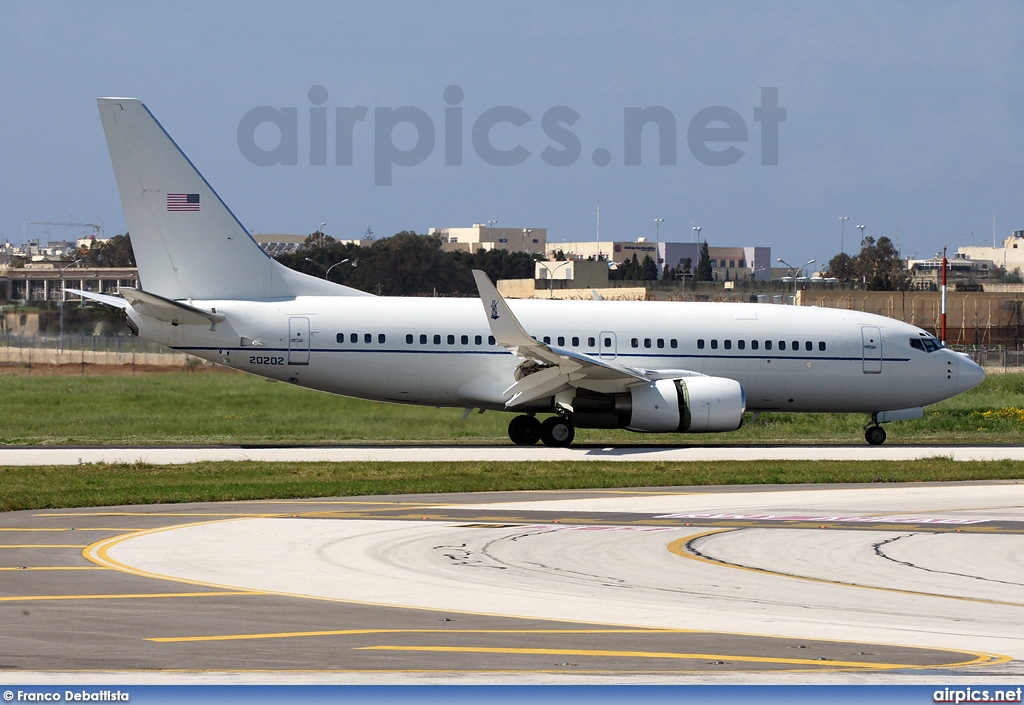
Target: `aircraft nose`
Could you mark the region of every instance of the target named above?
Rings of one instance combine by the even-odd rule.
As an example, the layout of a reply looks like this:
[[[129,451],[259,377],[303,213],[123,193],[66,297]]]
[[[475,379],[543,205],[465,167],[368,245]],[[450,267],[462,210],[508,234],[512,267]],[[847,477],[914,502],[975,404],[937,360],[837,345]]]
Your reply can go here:
[[[960,358],[958,364],[957,387],[957,392],[960,393],[974,388],[981,384],[985,377],[985,373],[982,367],[977,364],[967,354],[960,354]]]

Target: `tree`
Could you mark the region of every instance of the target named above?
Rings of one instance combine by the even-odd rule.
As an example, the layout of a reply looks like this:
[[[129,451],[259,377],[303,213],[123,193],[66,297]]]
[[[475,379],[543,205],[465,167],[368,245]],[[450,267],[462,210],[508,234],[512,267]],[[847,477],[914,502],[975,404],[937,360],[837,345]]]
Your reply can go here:
[[[73,259],[82,258],[82,266],[93,267],[137,267],[136,261],[134,257],[129,234],[125,233],[111,238],[105,242],[93,244],[89,250],[82,250]]]
[[[639,279],[648,281],[657,280],[658,276],[657,270],[657,266],[652,258],[647,254],[640,266]]]
[[[697,281],[712,281],[713,277],[713,273],[708,245],[706,241],[701,244],[700,255],[694,280]]]
[[[859,278],[856,267],[857,263],[856,259],[845,253],[840,253],[833,257],[829,262],[826,271],[826,276],[841,280],[854,279]]]

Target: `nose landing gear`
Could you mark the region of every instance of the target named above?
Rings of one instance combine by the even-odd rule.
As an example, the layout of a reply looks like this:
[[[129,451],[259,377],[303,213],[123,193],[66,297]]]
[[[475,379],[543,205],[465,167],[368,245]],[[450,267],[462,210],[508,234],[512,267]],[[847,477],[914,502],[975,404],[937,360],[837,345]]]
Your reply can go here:
[[[886,431],[879,425],[875,424],[865,427],[865,439],[869,445],[882,445],[886,439]]]

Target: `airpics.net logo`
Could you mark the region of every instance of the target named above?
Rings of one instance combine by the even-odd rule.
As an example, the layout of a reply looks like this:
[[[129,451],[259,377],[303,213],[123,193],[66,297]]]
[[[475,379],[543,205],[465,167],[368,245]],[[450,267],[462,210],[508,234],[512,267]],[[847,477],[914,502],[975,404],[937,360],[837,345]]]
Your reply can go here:
[[[416,106],[376,107],[372,111],[366,106],[333,108],[333,125],[329,124],[328,91],[323,85],[314,85],[308,91],[310,106],[302,109],[308,126],[308,166],[327,166],[329,135],[334,136],[333,166],[355,167],[356,140],[372,138],[374,184],[391,186],[395,167],[410,168],[424,163],[442,142],[445,166],[463,166],[468,127],[469,145],[477,160],[495,167],[516,167],[535,157],[551,167],[566,167],[577,163],[584,154],[584,144],[574,129],[582,115],[570,106],[553,106],[541,114],[538,135],[533,116],[518,107],[506,105],[485,109],[477,116],[466,115],[462,104],[466,95],[461,87],[453,84],[444,89],[440,136],[433,117],[425,110]],[[300,162],[300,107],[257,106],[244,113],[237,127],[237,144],[244,158],[256,166],[297,166]],[[727,106],[711,106],[698,110],[687,123],[685,134],[687,151],[698,163],[712,167],[731,166],[744,158],[750,141],[748,123],[741,112]],[[625,107],[622,111],[621,163],[627,167],[653,162],[655,150],[659,166],[675,166],[680,158],[677,139],[680,124],[675,113],[663,106]],[[779,124],[786,121],[786,109],[778,105],[778,87],[762,87],[759,105],[745,111],[757,123],[761,166],[779,165]],[[590,161],[599,168],[610,165],[616,155],[604,146],[590,149]],[[642,150],[644,133],[655,135],[656,149]],[[533,152],[521,143],[537,145]]]

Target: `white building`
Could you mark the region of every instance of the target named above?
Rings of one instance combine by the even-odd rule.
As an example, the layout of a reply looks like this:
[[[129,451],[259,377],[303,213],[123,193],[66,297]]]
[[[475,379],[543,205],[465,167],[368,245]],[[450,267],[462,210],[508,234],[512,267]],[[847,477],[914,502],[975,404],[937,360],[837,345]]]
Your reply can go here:
[[[958,247],[957,256],[962,255],[970,260],[988,261],[1008,272],[1012,272],[1019,268],[1024,273],[1024,230],[1014,230],[1011,235],[1003,243],[1003,247],[986,247],[966,246]]]
[[[486,251],[497,250],[520,251],[543,255],[545,252],[547,228],[499,228],[486,223],[466,228],[430,228],[428,234],[441,236],[444,251],[460,251],[475,252],[482,249]]]

